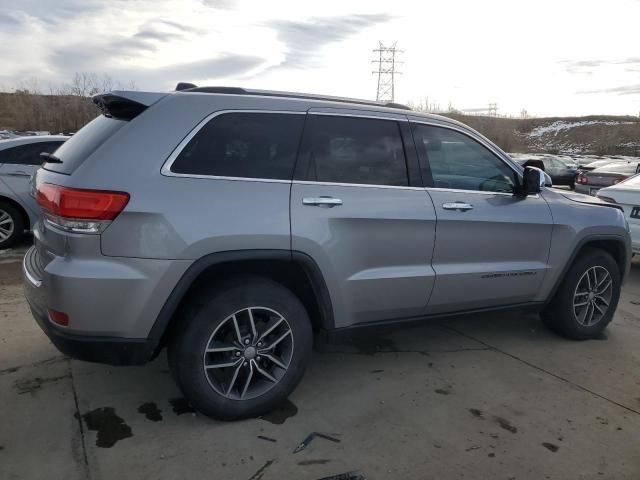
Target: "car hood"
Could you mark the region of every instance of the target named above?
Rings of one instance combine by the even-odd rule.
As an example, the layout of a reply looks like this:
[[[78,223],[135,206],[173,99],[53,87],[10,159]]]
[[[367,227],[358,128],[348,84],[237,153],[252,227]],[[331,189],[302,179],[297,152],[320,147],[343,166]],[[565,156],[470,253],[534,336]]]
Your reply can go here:
[[[564,191],[560,193],[560,194],[569,200],[584,204],[614,208],[622,210],[620,206],[602,200],[597,197],[592,196],[573,192],[568,192]]]

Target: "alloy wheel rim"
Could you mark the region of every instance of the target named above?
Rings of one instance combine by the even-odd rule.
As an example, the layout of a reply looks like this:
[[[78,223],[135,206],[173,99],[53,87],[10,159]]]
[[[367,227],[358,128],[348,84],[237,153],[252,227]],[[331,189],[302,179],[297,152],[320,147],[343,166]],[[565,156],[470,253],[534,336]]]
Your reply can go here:
[[[612,296],[613,289],[612,278],[608,270],[601,266],[593,266],[586,270],[580,278],[574,291],[573,302],[574,315],[577,321],[581,326],[590,327],[601,321],[608,311]]]
[[[0,210],[0,242],[5,241],[12,236],[15,226],[13,219],[9,213],[1,209]]]
[[[292,330],[286,318],[275,310],[265,307],[255,306],[239,310],[226,318],[218,325],[210,336],[203,357],[203,368],[206,379],[213,390],[226,398],[234,400],[248,400],[261,396],[273,388],[286,374],[292,358],[294,346]]]

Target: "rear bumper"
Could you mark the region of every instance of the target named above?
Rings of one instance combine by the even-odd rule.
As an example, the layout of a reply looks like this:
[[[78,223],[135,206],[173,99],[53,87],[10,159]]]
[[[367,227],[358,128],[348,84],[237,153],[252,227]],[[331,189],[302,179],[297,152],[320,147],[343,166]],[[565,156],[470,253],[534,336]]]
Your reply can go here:
[[[565,176],[556,176],[552,177],[552,181],[554,185],[573,185],[575,182],[576,175],[569,175]]]
[[[81,360],[118,365],[131,365],[147,363],[157,351],[159,339],[152,339],[148,334],[157,316],[157,310],[151,307],[155,301],[164,301],[163,297],[155,299],[158,289],[152,287],[158,280],[140,269],[135,269],[127,264],[127,270],[120,269],[117,262],[108,263],[110,276],[105,275],[103,270],[96,267],[97,262],[91,261],[93,277],[84,274],[84,260],[59,258],[51,262],[43,269],[40,264],[38,251],[33,246],[25,255],[23,262],[24,292],[34,318],[42,330],[62,353]],[[67,313],[70,319],[70,327],[62,327],[52,322],[48,313],[49,308]],[[133,271],[137,277],[133,281],[122,274]],[[137,335],[136,331],[143,331],[143,335]]]
[[[47,313],[39,309],[29,301],[32,313],[37,323],[59,351],[67,356],[84,361],[116,365],[140,365],[146,363],[153,357],[155,347],[145,340],[100,337],[74,334],[65,332],[62,328],[55,326],[50,320]]]
[[[580,193],[588,195],[590,194],[590,188],[588,185],[576,184],[575,185],[575,190],[573,190],[577,193]]]

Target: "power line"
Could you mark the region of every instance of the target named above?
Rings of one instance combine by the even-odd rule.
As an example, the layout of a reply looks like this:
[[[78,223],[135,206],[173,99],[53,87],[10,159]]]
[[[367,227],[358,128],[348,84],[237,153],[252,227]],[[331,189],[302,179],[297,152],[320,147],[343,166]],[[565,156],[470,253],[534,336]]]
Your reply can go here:
[[[377,65],[377,70],[371,73],[378,75],[376,101],[385,103],[390,102],[394,102],[395,98],[395,76],[402,73],[396,70],[397,65],[401,63],[396,58],[396,54],[402,53],[402,50],[397,49],[395,41],[391,46],[386,46],[379,42],[379,48],[372,50],[379,57],[371,62]]]

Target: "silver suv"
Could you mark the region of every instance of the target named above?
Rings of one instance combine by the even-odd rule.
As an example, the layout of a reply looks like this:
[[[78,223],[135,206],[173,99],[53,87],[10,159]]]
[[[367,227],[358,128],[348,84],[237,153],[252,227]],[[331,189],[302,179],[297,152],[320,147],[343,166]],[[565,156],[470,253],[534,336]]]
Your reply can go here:
[[[314,336],[360,327],[419,320],[457,313],[527,306],[538,308],[548,326],[574,340],[594,337],[611,321],[630,262],[630,239],[623,212],[615,206],[586,196],[546,188],[541,170],[521,167],[490,141],[456,121],[391,105],[290,93],[189,86],[173,93],[119,91],[94,97],[103,113],[52,154],[33,179],[33,192],[43,212],[34,230],[35,245],[24,257],[25,292],[36,320],[60,351],[79,359],[114,364],[141,364],[153,359],[166,345],[171,370],[181,390],[196,409],[212,417],[230,419],[261,415],[284,400],[298,383],[309,360]]]

